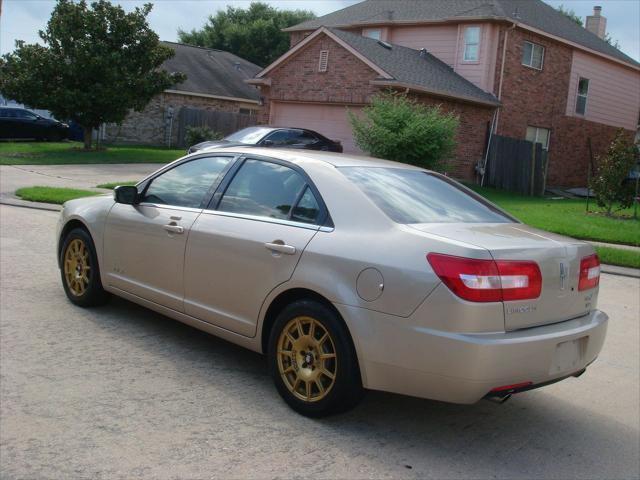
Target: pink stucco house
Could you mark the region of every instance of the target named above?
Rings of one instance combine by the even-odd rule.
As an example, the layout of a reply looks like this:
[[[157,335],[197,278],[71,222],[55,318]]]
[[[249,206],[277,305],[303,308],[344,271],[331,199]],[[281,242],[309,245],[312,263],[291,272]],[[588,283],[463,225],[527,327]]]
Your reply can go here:
[[[549,184],[569,186],[585,185],[590,140],[594,154],[602,152],[620,127],[633,137],[638,126],[640,109],[640,64],[604,41],[606,22],[598,6],[587,20],[587,28],[583,28],[540,0],[367,0],[347,8],[289,28],[291,49],[248,82],[259,87],[263,104],[260,118],[264,122],[307,127],[342,141],[346,151],[356,151],[346,110],[356,112],[368,103],[373,95],[387,88],[405,91],[422,102],[436,104],[459,115],[458,149],[450,173],[464,179],[473,180],[476,166],[483,156],[489,129],[498,134],[542,143],[549,153]]]

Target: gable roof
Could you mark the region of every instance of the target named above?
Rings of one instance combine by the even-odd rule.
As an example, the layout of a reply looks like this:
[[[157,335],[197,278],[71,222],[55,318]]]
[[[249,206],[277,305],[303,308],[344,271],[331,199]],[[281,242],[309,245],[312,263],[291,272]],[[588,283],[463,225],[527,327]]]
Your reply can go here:
[[[243,99],[254,102],[259,101],[259,93],[255,87],[246,84],[244,80],[251,78],[260,71],[261,67],[231,53],[225,51],[210,49],[172,42],[161,42],[166,46],[170,47],[175,51],[175,55],[163,63],[162,68],[170,72],[182,72],[188,77],[184,82],[172,87],[170,91],[187,94],[191,93],[216,97]]]
[[[382,42],[343,30],[322,27],[312,35],[308,37],[257,75],[258,78],[263,77],[271,70],[301,49],[321,34],[325,34],[349,50],[370,66],[380,75],[373,83],[379,85],[399,86],[409,88],[438,96],[451,98],[498,107],[500,103],[494,95],[487,93],[455,72],[445,63],[430,54],[406,47]]]
[[[393,24],[453,21],[474,19],[511,21],[527,26],[602,54],[637,67],[639,63],[594,34],[582,27],[541,0],[367,0],[329,14],[288,28],[287,31],[314,30],[321,26],[338,27],[378,24]]]

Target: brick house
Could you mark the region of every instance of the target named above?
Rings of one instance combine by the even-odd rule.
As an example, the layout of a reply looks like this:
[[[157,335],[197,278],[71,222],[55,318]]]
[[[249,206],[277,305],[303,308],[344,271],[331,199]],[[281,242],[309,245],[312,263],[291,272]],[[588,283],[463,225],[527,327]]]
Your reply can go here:
[[[164,63],[162,68],[171,72],[182,72],[188,77],[184,82],[169,89],[154,97],[141,113],[132,111],[121,124],[109,124],[104,126],[101,133],[105,142],[159,145],[175,145],[178,131],[176,123],[182,108],[187,107],[203,110],[242,113],[249,115],[257,115],[259,108],[259,93],[256,88],[244,83],[262,69],[260,67],[228,52],[176,43],[161,42],[175,50],[175,55]]]
[[[605,42],[606,22],[598,6],[586,24],[592,31],[581,27],[540,0],[368,0],[330,14],[289,28],[292,49],[247,82],[260,87],[263,106],[260,112],[261,122],[305,126],[342,141],[346,151],[356,152],[346,111],[357,111],[370,102],[372,96],[386,88],[405,91],[426,104],[436,104],[459,115],[458,149],[451,164],[451,175],[473,181],[476,166],[483,157],[491,124],[494,133],[541,143],[549,154],[548,185],[585,186],[589,156],[589,139],[595,155],[603,151],[620,127],[633,137],[637,128],[640,110],[640,64]]]

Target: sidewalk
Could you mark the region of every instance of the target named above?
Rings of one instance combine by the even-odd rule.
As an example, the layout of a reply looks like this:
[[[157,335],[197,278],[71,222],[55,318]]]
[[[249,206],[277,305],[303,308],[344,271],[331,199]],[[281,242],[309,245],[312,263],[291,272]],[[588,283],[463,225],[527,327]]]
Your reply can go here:
[[[614,244],[601,242],[591,241],[587,241],[590,243],[595,246],[612,248],[629,251],[632,251],[636,253],[640,253],[640,247],[633,246],[629,245],[619,244]]]

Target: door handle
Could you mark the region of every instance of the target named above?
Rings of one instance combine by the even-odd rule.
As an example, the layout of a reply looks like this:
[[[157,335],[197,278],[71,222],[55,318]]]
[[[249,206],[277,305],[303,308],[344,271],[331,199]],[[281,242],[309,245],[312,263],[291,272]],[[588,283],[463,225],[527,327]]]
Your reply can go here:
[[[289,255],[294,255],[296,252],[296,247],[284,244],[284,242],[277,240],[271,243],[265,243],[265,247],[269,250]]]
[[[164,225],[163,228],[167,231],[172,233],[183,234],[184,232],[184,227],[173,224],[167,224],[169,225]]]

